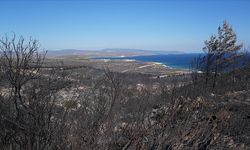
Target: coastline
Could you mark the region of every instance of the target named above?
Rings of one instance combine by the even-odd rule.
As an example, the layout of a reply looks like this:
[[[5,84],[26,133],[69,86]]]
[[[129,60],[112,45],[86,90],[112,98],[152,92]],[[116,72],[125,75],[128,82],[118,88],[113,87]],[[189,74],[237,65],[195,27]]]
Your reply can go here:
[[[100,59],[119,60],[121,61],[124,60],[126,61],[131,60],[139,62],[159,64],[168,69],[175,70],[180,70],[189,71],[191,70],[190,65],[191,61],[199,54],[195,54],[191,53],[193,54],[178,54],[160,55],[150,55],[132,56],[124,56],[106,57],[99,57],[91,58],[96,60]]]
[[[157,76],[161,78],[163,77],[167,77],[171,75],[179,75],[190,74],[190,69],[180,68],[174,68],[169,66],[165,64],[160,62],[148,61],[143,61],[132,59],[93,59],[96,60],[101,61],[105,63],[106,63],[106,65],[111,67],[112,68],[113,68],[112,65],[118,65],[120,70],[120,71],[117,72],[126,73],[135,73],[152,74]],[[125,67],[125,69],[121,69],[124,67]],[[116,71],[115,69],[114,71]]]

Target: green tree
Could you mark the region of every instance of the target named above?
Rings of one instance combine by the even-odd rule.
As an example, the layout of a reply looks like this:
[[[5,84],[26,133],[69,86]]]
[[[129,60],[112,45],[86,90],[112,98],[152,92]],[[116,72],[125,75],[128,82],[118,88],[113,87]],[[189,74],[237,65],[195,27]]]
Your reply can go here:
[[[210,76],[211,72],[214,68],[213,64],[214,60],[215,53],[217,49],[218,45],[218,41],[216,36],[214,35],[213,34],[210,38],[210,40],[207,40],[203,43],[205,43],[205,47],[203,47],[203,51],[204,51],[206,55],[203,58],[202,63],[205,65],[202,65],[203,71],[205,72],[206,84],[207,86]]]
[[[240,44],[237,44],[237,36],[231,25],[226,21],[224,21],[223,26],[219,26],[217,35],[212,35],[209,40],[205,41],[205,46],[203,49],[206,54],[203,59],[203,70],[205,70],[206,80],[207,83],[210,76],[213,74],[213,88],[216,86],[218,77],[219,74],[230,71],[234,72],[234,71],[239,59],[242,55],[239,51],[242,47],[244,45]]]

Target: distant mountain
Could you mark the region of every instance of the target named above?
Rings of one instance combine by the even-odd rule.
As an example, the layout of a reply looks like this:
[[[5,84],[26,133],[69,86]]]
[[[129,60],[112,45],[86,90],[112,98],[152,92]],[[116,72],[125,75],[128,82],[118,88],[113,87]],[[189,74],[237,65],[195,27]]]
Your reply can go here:
[[[107,49],[97,50],[80,50],[72,49],[54,50],[48,50],[47,56],[50,57],[55,57],[74,56],[79,56],[94,57],[103,57],[107,56],[112,57],[134,56],[147,55],[152,55],[171,54],[181,54],[184,52],[176,51],[164,51],[146,50],[137,49],[119,48],[105,48]]]
[[[107,49],[103,49],[102,51],[109,52],[132,52],[136,53],[135,52],[142,53],[146,53],[161,54],[173,54],[184,53],[180,51],[167,51],[151,50],[147,50],[137,49],[121,48],[105,48]]]
[[[47,55],[50,56],[59,56],[74,55],[85,55],[83,54],[87,51],[82,50],[70,49],[64,49],[62,50],[48,50]]]

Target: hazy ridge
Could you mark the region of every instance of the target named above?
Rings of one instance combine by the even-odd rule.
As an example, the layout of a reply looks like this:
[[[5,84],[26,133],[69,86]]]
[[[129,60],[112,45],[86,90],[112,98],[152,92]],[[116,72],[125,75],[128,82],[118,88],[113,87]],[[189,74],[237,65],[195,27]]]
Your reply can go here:
[[[132,56],[151,55],[157,55],[176,54],[182,54],[185,52],[179,51],[168,51],[150,50],[135,49],[119,48],[105,48],[107,49],[97,50],[83,50],[71,49],[53,50],[48,50],[47,55],[49,57],[53,57],[68,56],[72,56],[76,55],[79,56],[92,57],[98,57],[113,56],[111,57],[120,56]]]

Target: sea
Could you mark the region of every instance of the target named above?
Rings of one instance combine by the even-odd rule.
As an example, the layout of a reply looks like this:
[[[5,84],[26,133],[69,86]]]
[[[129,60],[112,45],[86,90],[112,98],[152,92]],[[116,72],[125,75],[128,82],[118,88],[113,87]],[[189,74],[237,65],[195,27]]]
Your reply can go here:
[[[95,59],[102,59],[119,60],[133,60],[145,62],[155,62],[160,63],[167,66],[167,67],[175,69],[191,69],[191,64],[193,60],[203,54],[200,53],[191,53],[187,54],[170,54],[158,55],[140,56],[132,56],[126,57],[122,56],[116,57],[100,57]]]

